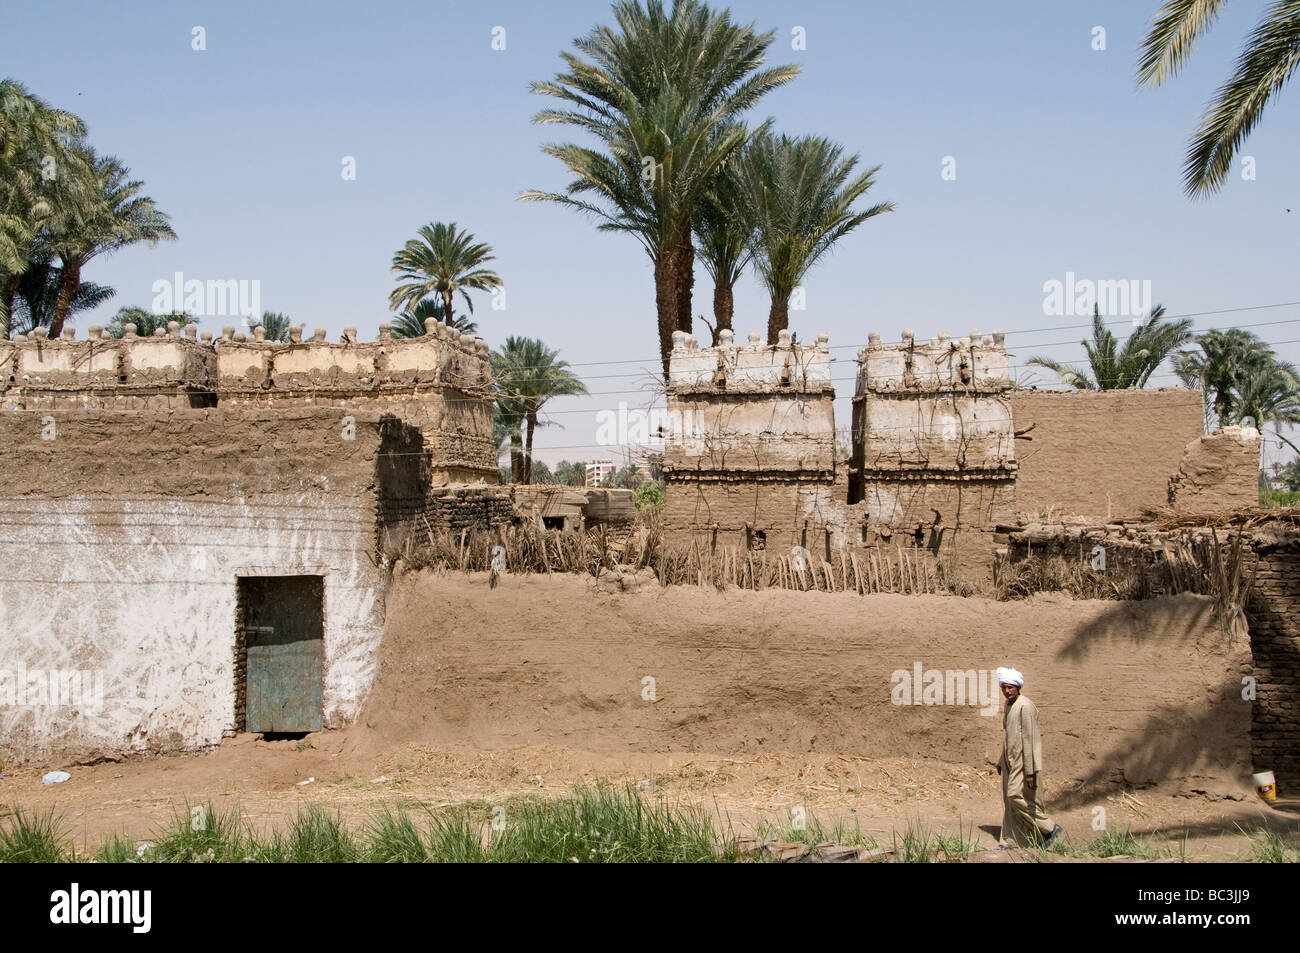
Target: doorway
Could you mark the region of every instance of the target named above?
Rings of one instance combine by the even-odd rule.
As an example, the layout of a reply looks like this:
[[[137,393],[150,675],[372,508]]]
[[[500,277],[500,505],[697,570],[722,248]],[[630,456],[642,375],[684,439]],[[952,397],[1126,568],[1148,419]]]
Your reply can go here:
[[[261,576],[237,578],[237,599],[239,622],[237,649],[239,656],[236,706],[242,714],[243,731],[276,735],[321,731],[323,727],[323,611],[324,581],[322,576]]]

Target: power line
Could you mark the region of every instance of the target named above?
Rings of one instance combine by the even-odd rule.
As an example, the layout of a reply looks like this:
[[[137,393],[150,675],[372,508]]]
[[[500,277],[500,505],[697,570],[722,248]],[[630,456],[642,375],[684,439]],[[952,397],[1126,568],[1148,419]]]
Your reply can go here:
[[[619,379],[646,376],[663,387],[661,372],[639,371],[619,374],[593,375],[583,375],[583,380]],[[1244,329],[1300,323],[1300,318],[1233,325],[1227,328],[1205,328],[1200,331]],[[1049,331],[1091,328],[1090,324],[1060,326],[1052,328],[1025,329],[1005,332],[1008,336],[1013,334],[1040,333]],[[1045,343],[1023,342],[1016,344],[1017,348],[1028,347],[1048,347],[1078,345],[1080,341],[1072,339],[1067,341],[1057,341]],[[638,361],[610,361],[606,362],[589,362],[585,364],[570,364],[569,367],[586,366],[599,366],[632,363],[645,363]],[[855,352],[867,345],[859,344],[829,346],[829,350],[851,350]],[[1232,311],[1256,310],[1254,307],[1212,312],[1203,312],[1204,315],[1228,313]],[[1265,305],[1258,308],[1267,308],[1300,305],[1300,302],[1289,302],[1276,305]],[[1128,322],[1122,320],[1106,323],[1110,325],[1120,325]],[[524,366],[524,370],[533,369],[537,366]]]
[[[1300,306],[1300,301],[1291,301],[1252,306],[1244,306],[1207,311],[1164,315],[1165,320],[1192,318],[1296,306]],[[567,367],[608,366],[626,364],[642,364],[663,361],[660,354],[651,358],[580,362],[566,362]],[[1064,330],[1090,329],[1094,326],[1091,321],[1085,324],[1064,325],[1041,328],[1011,330],[1003,332],[1006,336]],[[829,350],[857,350],[866,345],[865,341],[861,344],[831,345]],[[1116,326],[1131,323],[1131,318],[1102,322],[1107,326]],[[1259,324],[1234,326],[1241,327],[1265,326],[1270,323],[1290,323],[1288,322],[1265,322]],[[536,369],[545,365],[522,365],[519,369],[527,370]],[[630,374],[617,376],[635,376]]]

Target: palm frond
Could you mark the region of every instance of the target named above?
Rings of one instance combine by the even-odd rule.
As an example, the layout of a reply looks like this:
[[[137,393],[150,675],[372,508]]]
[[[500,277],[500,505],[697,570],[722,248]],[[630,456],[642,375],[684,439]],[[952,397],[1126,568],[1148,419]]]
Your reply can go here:
[[[1190,144],[1184,167],[1185,192],[1192,198],[1204,198],[1220,188],[1231,172],[1232,162],[1242,143],[1258,123],[1267,104],[1284,86],[1300,65],[1300,0],[1276,0],[1250,37],[1236,64],[1234,74],[1218,91]]]
[[[1226,0],[1169,0],[1157,13],[1143,45],[1138,71],[1139,85],[1158,86],[1180,70],[1196,43],[1217,17]]]

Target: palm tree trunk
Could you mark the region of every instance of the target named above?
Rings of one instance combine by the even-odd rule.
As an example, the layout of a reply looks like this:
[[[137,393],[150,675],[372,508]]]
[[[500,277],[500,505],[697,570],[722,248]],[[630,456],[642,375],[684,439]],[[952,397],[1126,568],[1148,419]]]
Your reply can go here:
[[[11,333],[13,308],[17,296],[17,292],[22,276],[18,274],[10,274],[6,279],[2,289],[0,301],[0,339],[8,339]]]
[[[527,416],[526,447],[523,464],[524,466],[524,484],[531,484],[533,435],[537,423],[536,412],[528,411]]]
[[[443,298],[445,317],[445,321],[448,326],[453,325],[454,321],[452,311],[452,293],[448,291],[443,293]]]
[[[513,483],[523,483],[523,457],[521,434],[516,431],[511,434],[510,439],[511,477]]]
[[[655,263],[654,271],[656,300],[661,356],[665,383],[669,380],[670,355],[672,348],[672,336],[677,327],[677,298],[679,285],[674,269],[675,259],[671,253],[663,254]]]
[[[75,259],[62,262],[60,267],[58,293],[55,310],[49,330],[49,339],[58,339],[61,335],[65,320],[70,310],[73,296],[80,282],[80,262]]]
[[[693,245],[690,221],[686,220],[673,252],[680,258],[676,267],[678,279],[676,328],[688,334],[692,333],[693,324],[692,303],[692,292],[694,280],[694,263],[695,253]]]
[[[713,308],[715,320],[715,336],[725,329],[731,330],[734,310],[733,288],[720,283],[715,284],[713,295]]]
[[[774,294],[771,299],[768,324],[768,345],[774,345],[778,342],[779,332],[788,328],[788,318],[789,300],[788,296],[782,296]]]

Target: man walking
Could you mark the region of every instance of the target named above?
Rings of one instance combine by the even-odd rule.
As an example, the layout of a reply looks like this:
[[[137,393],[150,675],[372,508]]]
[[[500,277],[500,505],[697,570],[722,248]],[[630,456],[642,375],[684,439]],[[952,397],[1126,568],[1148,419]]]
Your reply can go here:
[[[1042,763],[1042,749],[1037,710],[1032,701],[1020,693],[1024,683],[1023,675],[1014,668],[998,668],[996,674],[1005,700],[1003,749],[997,768],[1002,780],[1004,815],[999,847],[1015,845],[1049,847],[1063,831],[1046,816],[1038,800]]]

